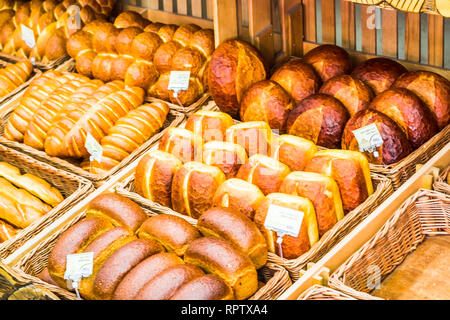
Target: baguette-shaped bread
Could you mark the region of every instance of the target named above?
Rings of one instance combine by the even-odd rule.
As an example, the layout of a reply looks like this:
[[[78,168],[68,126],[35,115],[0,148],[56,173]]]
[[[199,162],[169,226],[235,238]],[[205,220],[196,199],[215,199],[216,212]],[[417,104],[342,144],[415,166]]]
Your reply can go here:
[[[4,162],[0,162],[0,177],[4,178],[16,186],[26,190],[42,200],[46,203],[53,207],[57,206],[61,202],[65,199],[64,198],[59,191],[44,180],[38,177],[28,173],[22,175],[19,169],[10,164]]]
[[[258,284],[257,273],[254,265],[248,256],[243,253],[229,241],[215,237],[203,237],[194,241],[189,245],[184,258],[185,263],[190,264],[197,265],[208,273],[212,273],[219,276],[233,289],[234,295],[237,300],[242,300],[248,298],[258,290]]]
[[[303,171],[307,164],[312,158],[317,151],[317,147],[312,141],[302,138],[291,135],[281,135],[276,141],[272,149],[272,157],[276,159],[289,167],[291,171]]]
[[[181,257],[183,256],[189,244],[193,241],[201,236],[197,229],[183,218],[172,215],[164,214],[151,217],[144,222],[138,232],[138,237],[142,239],[146,238],[155,240],[163,246],[168,252],[172,252]]]
[[[40,218],[44,213],[35,209],[29,205],[23,204],[15,200],[14,195],[0,195],[0,219],[4,220],[18,228],[22,229],[27,227]]]
[[[156,254],[151,256],[140,263],[129,272],[127,274],[119,284],[116,289],[113,296],[113,300],[132,300],[142,288],[147,283],[158,275],[163,271],[171,267],[184,264],[183,260],[175,254],[163,252],[163,253]]]
[[[181,128],[171,127],[164,134],[161,138],[158,149],[162,151],[170,153],[174,155],[184,163],[196,160],[201,159],[203,142],[202,137],[194,135],[194,133],[186,129]]]
[[[263,267],[267,261],[268,248],[264,237],[254,222],[245,215],[227,208],[220,208],[216,207],[209,210],[202,214],[198,220],[197,227],[204,236],[216,236],[232,242],[234,244],[244,253],[249,256],[257,269]]]
[[[238,144],[245,148],[248,156],[251,157],[256,154],[266,155],[270,155],[271,151],[272,137],[272,133],[271,129],[267,123],[262,121],[251,121],[234,125],[227,129],[226,134],[226,141],[233,143]]]
[[[0,70],[0,97],[4,96],[8,94],[27,81],[31,75],[33,67],[30,61],[22,61],[15,64],[9,65],[4,68]]]
[[[173,178],[178,169],[182,167],[182,162],[172,154],[158,150],[153,150],[143,157],[136,168],[135,175],[135,182],[134,182],[137,193],[150,200],[161,204],[167,207],[172,207],[171,195],[172,183]]]
[[[0,220],[0,243],[6,241],[16,235],[16,234],[19,230],[14,227],[6,222],[2,220]]]
[[[180,287],[170,299],[171,300],[203,300],[207,301],[214,300],[233,300],[234,298],[233,292],[229,286],[218,276],[213,274],[202,276],[194,279],[186,283]]]
[[[195,135],[199,135],[204,139],[205,143],[211,141],[225,141],[226,137],[226,130],[235,124],[231,116],[225,113],[221,112],[217,112],[205,110],[200,110],[191,115],[188,119],[186,123],[186,129],[192,131]]]
[[[234,178],[237,174],[241,166],[247,162],[247,155],[245,149],[240,145],[227,142],[217,141],[212,141],[207,143],[203,147],[203,163],[217,167],[223,171],[227,179]]]

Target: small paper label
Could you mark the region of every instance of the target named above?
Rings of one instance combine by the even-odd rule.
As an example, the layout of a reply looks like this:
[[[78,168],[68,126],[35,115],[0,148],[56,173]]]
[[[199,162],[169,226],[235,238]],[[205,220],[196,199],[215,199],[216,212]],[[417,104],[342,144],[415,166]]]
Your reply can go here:
[[[29,28],[22,24],[21,23],[22,39],[30,48],[33,48],[35,45],[35,39],[33,30]]]
[[[94,160],[101,163],[103,150],[102,147],[93,136],[89,133],[88,133],[86,138],[85,147],[90,155],[90,162],[94,161]]]
[[[283,207],[276,205],[270,205],[267,213],[264,225],[266,229],[276,232],[279,237],[286,235],[297,237],[299,234],[302,223],[303,222],[304,214],[302,211],[295,210],[288,208]]]
[[[93,264],[94,252],[87,252],[85,253],[67,255],[66,270],[64,275],[64,279],[68,280],[72,280],[74,282],[79,282],[83,278],[88,277],[92,275],[93,269]]]
[[[80,7],[76,5],[70,5],[67,10],[71,15],[68,19],[67,24],[69,30],[72,31],[76,31],[80,29],[81,29],[81,22],[80,11]]]
[[[383,145],[383,141],[378,129],[375,123],[372,124],[353,131],[353,133],[358,142],[360,152],[368,152],[373,153],[375,157],[380,156],[376,149]]]
[[[184,91],[188,89],[189,87],[190,75],[190,71],[171,71],[169,82],[168,89],[173,91],[175,92],[174,96],[176,97],[179,91]]]

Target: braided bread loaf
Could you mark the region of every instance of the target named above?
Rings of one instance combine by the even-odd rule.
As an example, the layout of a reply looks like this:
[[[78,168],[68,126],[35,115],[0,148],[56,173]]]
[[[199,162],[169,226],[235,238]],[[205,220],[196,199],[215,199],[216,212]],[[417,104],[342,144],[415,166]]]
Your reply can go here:
[[[28,61],[22,61],[15,64],[9,65],[4,68],[0,70],[0,98],[6,96],[28,80],[31,75],[33,68],[32,64]]]
[[[113,24],[102,21],[93,21],[70,37],[67,44],[67,53],[76,60],[76,68],[79,73],[105,81],[122,80],[129,86],[137,86],[146,90],[147,94],[173,103],[177,103],[172,91],[168,90],[170,71],[191,71],[191,76],[189,89],[179,93],[178,98],[183,105],[188,105],[194,102],[206,89],[207,83],[206,72],[210,57],[214,49],[214,32],[209,29],[203,29],[193,24],[179,26],[153,23],[133,11],[125,11],[118,16]]]

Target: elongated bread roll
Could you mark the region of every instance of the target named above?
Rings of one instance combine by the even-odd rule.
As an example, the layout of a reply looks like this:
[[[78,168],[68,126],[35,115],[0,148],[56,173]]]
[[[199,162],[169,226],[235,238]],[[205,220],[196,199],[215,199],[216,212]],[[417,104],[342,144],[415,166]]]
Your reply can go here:
[[[194,279],[186,283],[180,287],[170,299],[171,300],[233,300],[234,296],[233,292],[229,286],[218,276],[213,274],[202,276]]]
[[[19,230],[14,227],[6,222],[2,220],[0,220],[0,243],[6,241],[14,236]]]

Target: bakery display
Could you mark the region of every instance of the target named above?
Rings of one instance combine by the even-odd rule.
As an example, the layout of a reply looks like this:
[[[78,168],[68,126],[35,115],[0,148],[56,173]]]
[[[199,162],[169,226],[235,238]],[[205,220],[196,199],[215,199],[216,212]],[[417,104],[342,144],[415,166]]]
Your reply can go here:
[[[317,145],[310,140],[299,137],[290,134],[286,134],[277,137],[272,150],[272,157],[277,160],[278,160],[289,167],[291,171],[303,171],[307,164],[318,150]]]
[[[244,148],[240,145],[227,142],[217,141],[211,141],[203,145],[203,161],[205,164],[218,167],[225,175],[228,180],[236,176],[241,166],[247,162],[247,154]]]
[[[201,159],[202,155],[201,150],[202,150],[203,140],[201,137],[196,135],[192,132],[186,129],[182,128],[178,128],[172,127],[167,130],[161,138],[158,149],[162,151],[170,153],[176,157],[184,163],[196,160]]]
[[[231,116],[226,113],[206,110],[199,110],[190,116],[187,120],[185,128],[190,131],[194,132],[194,135],[201,136],[205,143],[212,141],[226,141],[226,130],[235,124]]]
[[[31,76],[33,72],[33,67],[30,61],[21,61],[14,64],[8,65],[0,70],[0,99],[1,99],[11,93],[26,82]]]
[[[248,156],[250,157],[256,154],[269,155],[271,154],[271,148],[273,136],[272,131],[270,127],[266,122],[262,121],[253,121],[249,122],[245,122],[236,124],[228,128],[226,132],[226,141],[232,143],[240,145],[245,148]]]

